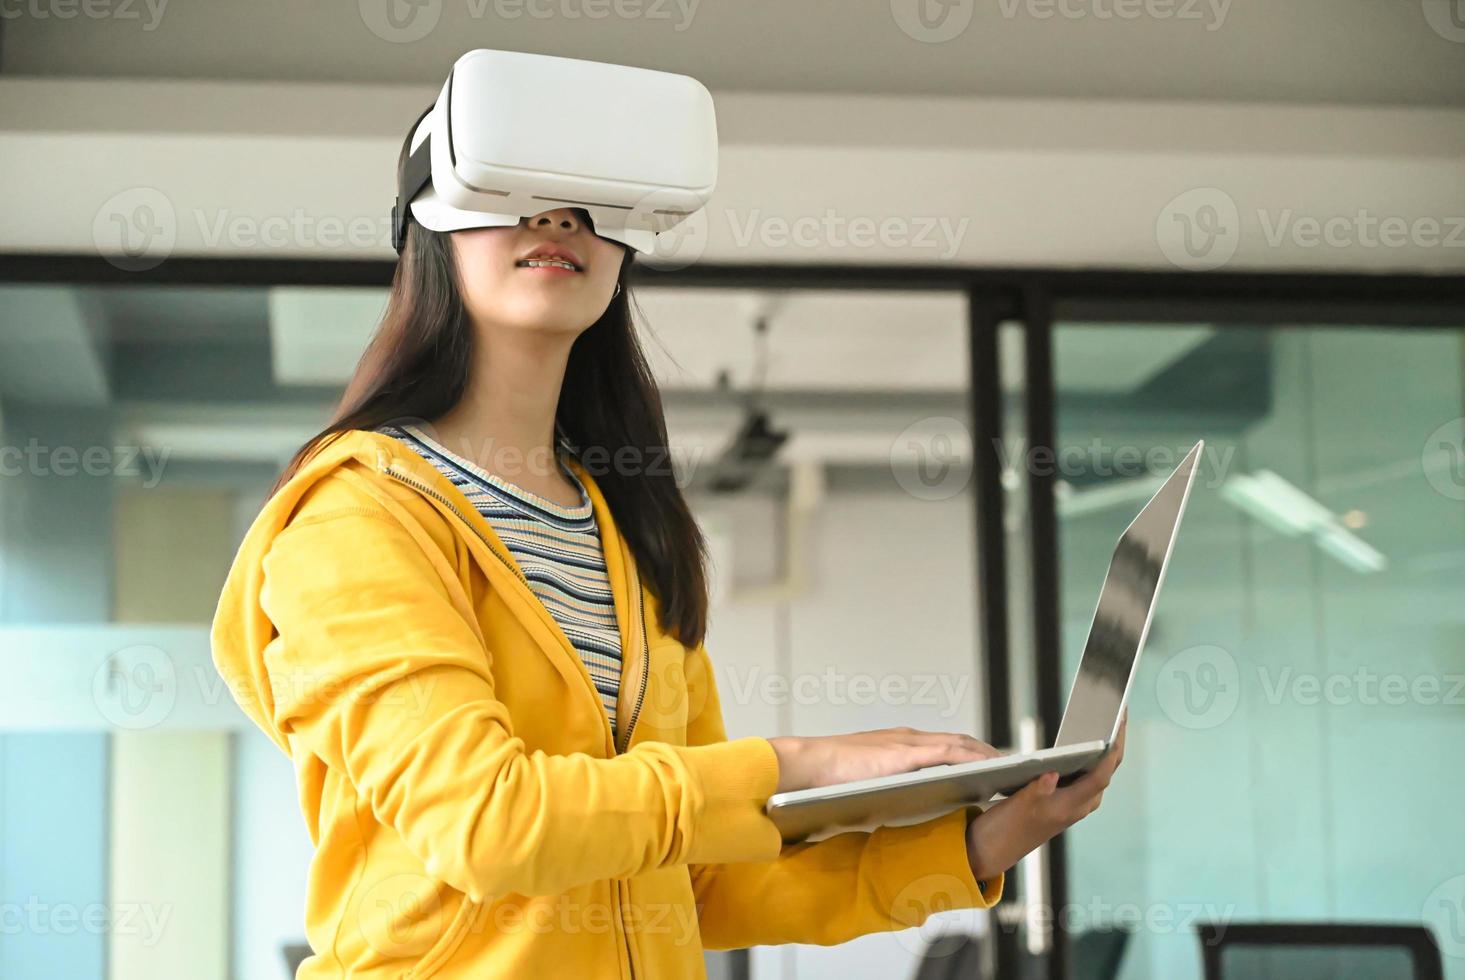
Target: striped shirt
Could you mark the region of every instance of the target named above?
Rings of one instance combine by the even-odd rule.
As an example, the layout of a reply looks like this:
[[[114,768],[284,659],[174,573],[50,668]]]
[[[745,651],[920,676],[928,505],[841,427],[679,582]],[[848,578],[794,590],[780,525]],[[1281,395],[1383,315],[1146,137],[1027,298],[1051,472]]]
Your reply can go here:
[[[431,464],[465,495],[503,541],[531,587],[580,656],[590,674],[614,731],[622,661],[621,637],[599,531],[589,496],[575,474],[560,460],[561,470],[580,493],[581,504],[566,508],[517,486],[443,447],[415,425],[402,421],[380,427],[378,431],[403,441]]]

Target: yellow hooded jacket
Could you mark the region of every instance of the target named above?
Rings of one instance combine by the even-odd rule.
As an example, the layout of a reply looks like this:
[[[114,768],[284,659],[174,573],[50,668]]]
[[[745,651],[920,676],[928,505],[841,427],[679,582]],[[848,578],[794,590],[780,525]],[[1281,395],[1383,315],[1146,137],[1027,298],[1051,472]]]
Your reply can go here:
[[[294,762],[301,805],[316,851],[310,868],[305,927],[313,952],[298,977],[490,977],[703,978],[702,950],[782,943],[838,944],[860,935],[917,926],[934,910],[990,907],[1001,897],[1002,876],[978,883],[966,859],[965,831],[971,807],[920,824],[785,846],[763,808],[778,782],[778,757],[765,737],[727,739],[711,662],[702,644],[690,649],[660,628],[655,597],[644,586],[600,490],[582,463],[572,463],[591,498],[602,538],[625,654],[616,715],[625,722],[617,741],[583,662],[493,530],[456,488],[409,448],[387,435],[351,430],[311,458],[265,506],[240,546],[211,628],[214,663],[244,711]]]

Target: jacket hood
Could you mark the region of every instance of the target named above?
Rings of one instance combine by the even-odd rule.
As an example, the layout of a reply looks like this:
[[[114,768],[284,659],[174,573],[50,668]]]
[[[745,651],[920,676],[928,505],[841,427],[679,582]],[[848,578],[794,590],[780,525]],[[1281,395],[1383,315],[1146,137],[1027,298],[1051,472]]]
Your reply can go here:
[[[274,626],[263,610],[264,557],[310,491],[345,467],[369,474],[382,474],[390,470],[412,476],[417,483],[436,489],[446,500],[455,500],[462,495],[436,468],[393,436],[366,430],[348,430],[326,441],[263,505],[236,552],[216,609],[211,629],[212,661],[240,707],[288,755],[289,743],[274,721],[275,698],[264,656],[266,646],[275,638]],[[592,476],[572,457],[569,462],[589,495],[608,546],[620,542],[605,500]],[[610,557],[613,577],[620,571],[620,562]],[[472,508],[464,498],[459,505],[466,511]],[[491,539],[495,537],[490,527],[484,533]]]

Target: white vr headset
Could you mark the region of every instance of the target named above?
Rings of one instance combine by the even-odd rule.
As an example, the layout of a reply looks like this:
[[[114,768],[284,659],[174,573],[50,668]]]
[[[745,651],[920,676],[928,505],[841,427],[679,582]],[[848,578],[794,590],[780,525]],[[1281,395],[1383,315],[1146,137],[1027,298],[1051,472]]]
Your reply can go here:
[[[392,216],[393,244],[399,254],[404,249],[408,214],[426,228],[438,232],[519,224],[520,219],[559,207],[581,208],[590,215],[594,233],[644,253],[653,251],[657,234],[671,229],[703,207],[716,185],[718,145],[712,96],[702,84],[687,76],[632,67],[542,55],[481,49],[465,53],[454,65],[434,105],[414,132]]]

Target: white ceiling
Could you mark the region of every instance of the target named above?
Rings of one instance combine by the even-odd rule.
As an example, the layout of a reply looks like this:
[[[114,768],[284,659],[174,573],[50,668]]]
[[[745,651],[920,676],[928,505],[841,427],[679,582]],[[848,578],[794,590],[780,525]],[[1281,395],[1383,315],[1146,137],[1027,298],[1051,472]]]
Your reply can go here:
[[[40,16],[50,5],[26,3],[0,25],[0,69],[10,75],[189,78],[438,84],[454,58],[472,47],[495,47],[627,63],[693,74],[714,90],[739,90],[1444,106],[1465,105],[1465,31],[1449,29],[1449,0],[958,0],[948,4],[947,27],[967,25],[948,41],[923,41],[916,3],[940,10],[935,0],[874,0],[864,3],[708,3],[698,0],[363,0],[336,4],[272,0],[113,3],[94,5],[104,16]],[[407,19],[399,30],[387,20],[388,5]]]
[[[838,391],[960,391],[967,385],[966,302],[962,294],[942,292],[875,292],[807,290],[763,293],[740,290],[694,290],[647,287],[636,289],[636,300],[644,315],[643,344],[659,381],[668,388],[706,388],[714,385],[723,371],[734,386],[742,389],[756,380],[758,343],[754,325],[760,316],[766,319],[762,382],[774,390]]]
[[[344,385],[349,379],[385,309],[389,293],[385,288],[280,287],[268,290],[268,310],[271,360],[275,382],[284,385]]]

